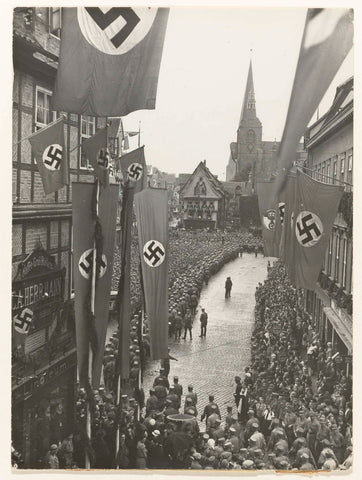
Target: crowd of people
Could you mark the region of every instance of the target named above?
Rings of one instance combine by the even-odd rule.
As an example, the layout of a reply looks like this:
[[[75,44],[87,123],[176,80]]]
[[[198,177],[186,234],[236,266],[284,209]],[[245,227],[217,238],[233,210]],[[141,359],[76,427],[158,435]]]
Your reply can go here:
[[[87,401],[86,391],[79,387],[76,411],[76,428],[61,444],[51,444],[46,460],[49,468],[75,468],[84,466],[84,451],[88,453],[93,468],[147,469],[296,470],[325,470],[348,469],[352,464],[352,390],[351,381],[335,361],[338,355],[329,343],[324,344],[315,330],[311,317],[304,311],[301,293],[290,284],[282,264],[278,261],[272,266],[268,261],[268,278],[256,288],[255,322],[251,345],[251,363],[240,376],[235,376],[235,392],[224,416],[213,394],[203,410],[198,412],[199,397],[191,384],[184,388],[177,377],[170,378],[169,358],[161,361],[161,369],[146,397],[141,387],[140,375],[148,350],[147,335],[141,336],[141,315],[136,291],[133,301],[133,312],[130,327],[130,383],[127,389],[123,387],[119,405],[116,405],[114,374],[118,343],[117,332],[110,338],[105,349],[103,384],[94,394],[92,405],[92,441],[86,437],[85,428]],[[178,232],[170,244],[170,301],[169,334],[177,339],[182,331],[192,333],[186,320],[194,315],[202,286],[226,263],[246,251],[259,253],[261,240],[247,233],[221,234]],[[137,261],[133,266],[133,280],[138,276],[138,266]],[[120,432],[118,450],[115,450],[117,426]],[[177,316],[182,318],[181,327],[177,322]]]

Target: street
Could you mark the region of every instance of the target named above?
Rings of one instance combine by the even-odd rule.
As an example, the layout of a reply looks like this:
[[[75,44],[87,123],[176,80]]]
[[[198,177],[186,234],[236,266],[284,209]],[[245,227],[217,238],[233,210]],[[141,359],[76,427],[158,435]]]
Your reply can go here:
[[[170,355],[179,360],[171,362],[169,378],[171,384],[176,374],[186,393],[188,384],[193,384],[194,390],[198,395],[198,411],[200,416],[204,407],[208,402],[208,395],[213,393],[223,418],[226,411],[226,405],[233,400],[234,382],[234,375],[241,375],[250,358],[250,341],[253,325],[253,314],[255,302],[255,289],[259,281],[263,282],[266,277],[268,259],[260,255],[256,258],[254,254],[243,254],[243,257],[227,264],[216,274],[202,290],[193,328],[193,340],[188,339],[177,341],[170,339]],[[144,390],[147,395],[160,365],[159,360],[148,363],[144,377]],[[199,318],[202,306],[208,314],[207,338],[200,338],[200,325]],[[227,276],[231,277],[233,283],[231,298],[226,300],[224,296],[225,292],[224,285]]]

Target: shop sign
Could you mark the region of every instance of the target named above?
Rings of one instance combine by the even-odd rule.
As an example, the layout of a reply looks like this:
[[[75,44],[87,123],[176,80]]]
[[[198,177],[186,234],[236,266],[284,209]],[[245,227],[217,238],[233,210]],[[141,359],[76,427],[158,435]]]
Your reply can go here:
[[[63,359],[52,365],[45,370],[40,374],[31,376],[27,382],[23,384],[23,386],[14,390],[13,395],[13,401],[25,400],[31,396],[35,391],[44,386],[45,386],[53,380],[59,377],[66,372],[72,367],[76,365],[76,355],[77,354],[73,353],[67,357],[68,358]]]
[[[30,308],[34,315],[33,319],[31,323],[30,332],[44,327],[51,319],[56,306],[63,302],[64,292],[64,284],[65,268],[59,269],[56,265],[52,256],[47,253],[44,249],[38,248],[27,257],[19,266],[17,274],[13,282],[12,289],[13,301],[12,308],[14,317],[18,312],[22,312],[26,308]]]

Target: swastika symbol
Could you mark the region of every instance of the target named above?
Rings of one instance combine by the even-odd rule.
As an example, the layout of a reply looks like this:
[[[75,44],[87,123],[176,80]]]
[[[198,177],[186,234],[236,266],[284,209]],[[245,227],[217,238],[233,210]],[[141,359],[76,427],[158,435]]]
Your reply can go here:
[[[323,225],[319,217],[315,214],[311,212],[307,211],[301,211],[296,220],[296,236],[299,243],[304,247],[310,247],[316,244],[320,239],[323,233]]]
[[[137,163],[132,163],[127,169],[128,178],[132,181],[135,182],[141,178],[143,174],[143,167],[141,164]]]
[[[109,165],[109,159],[110,155],[108,150],[103,148],[98,151],[97,161],[98,165],[102,168],[107,169]]]
[[[284,202],[280,202],[278,205],[279,214],[281,223],[281,226],[283,226],[285,213],[285,204]]]
[[[263,221],[264,219],[264,226],[268,229],[272,231],[275,229],[275,223],[276,211],[272,209],[269,209],[264,216]]]
[[[62,158],[63,147],[61,145],[57,144],[51,144],[44,150],[42,158],[43,160],[44,166],[48,169],[52,171],[59,170],[61,164]]]
[[[78,263],[79,270],[82,276],[88,280],[91,276],[93,263],[93,249],[89,249],[82,253]],[[102,278],[106,271],[107,267],[107,261],[106,257],[103,253],[100,263],[100,269],[99,278]]]
[[[103,30],[104,30],[114,22],[118,17],[122,16],[126,22],[126,25],[113,36],[110,40],[117,49],[129,36],[140,21],[140,19],[137,15],[132,8],[122,8],[114,7],[109,10],[104,14],[99,7],[86,7],[85,9],[89,14],[97,25]]]
[[[155,240],[150,240],[144,245],[143,250],[143,255],[146,263],[151,267],[156,267],[160,266],[163,262],[165,258],[165,249],[163,245],[159,242]]]
[[[28,308],[26,308],[23,310],[14,317],[14,329],[19,333],[23,334],[27,334],[30,328],[31,323],[33,318],[33,312]]]

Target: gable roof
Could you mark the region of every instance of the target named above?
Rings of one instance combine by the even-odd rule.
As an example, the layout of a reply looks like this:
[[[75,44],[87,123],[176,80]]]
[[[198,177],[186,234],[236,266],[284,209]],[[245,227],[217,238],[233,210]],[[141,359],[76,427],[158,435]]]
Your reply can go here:
[[[219,198],[229,194],[224,190],[222,184],[215,175],[213,175],[206,165],[205,162],[201,161],[181,189],[180,194],[184,194],[188,189],[190,187],[196,176],[200,175],[206,178],[215,196]]]

